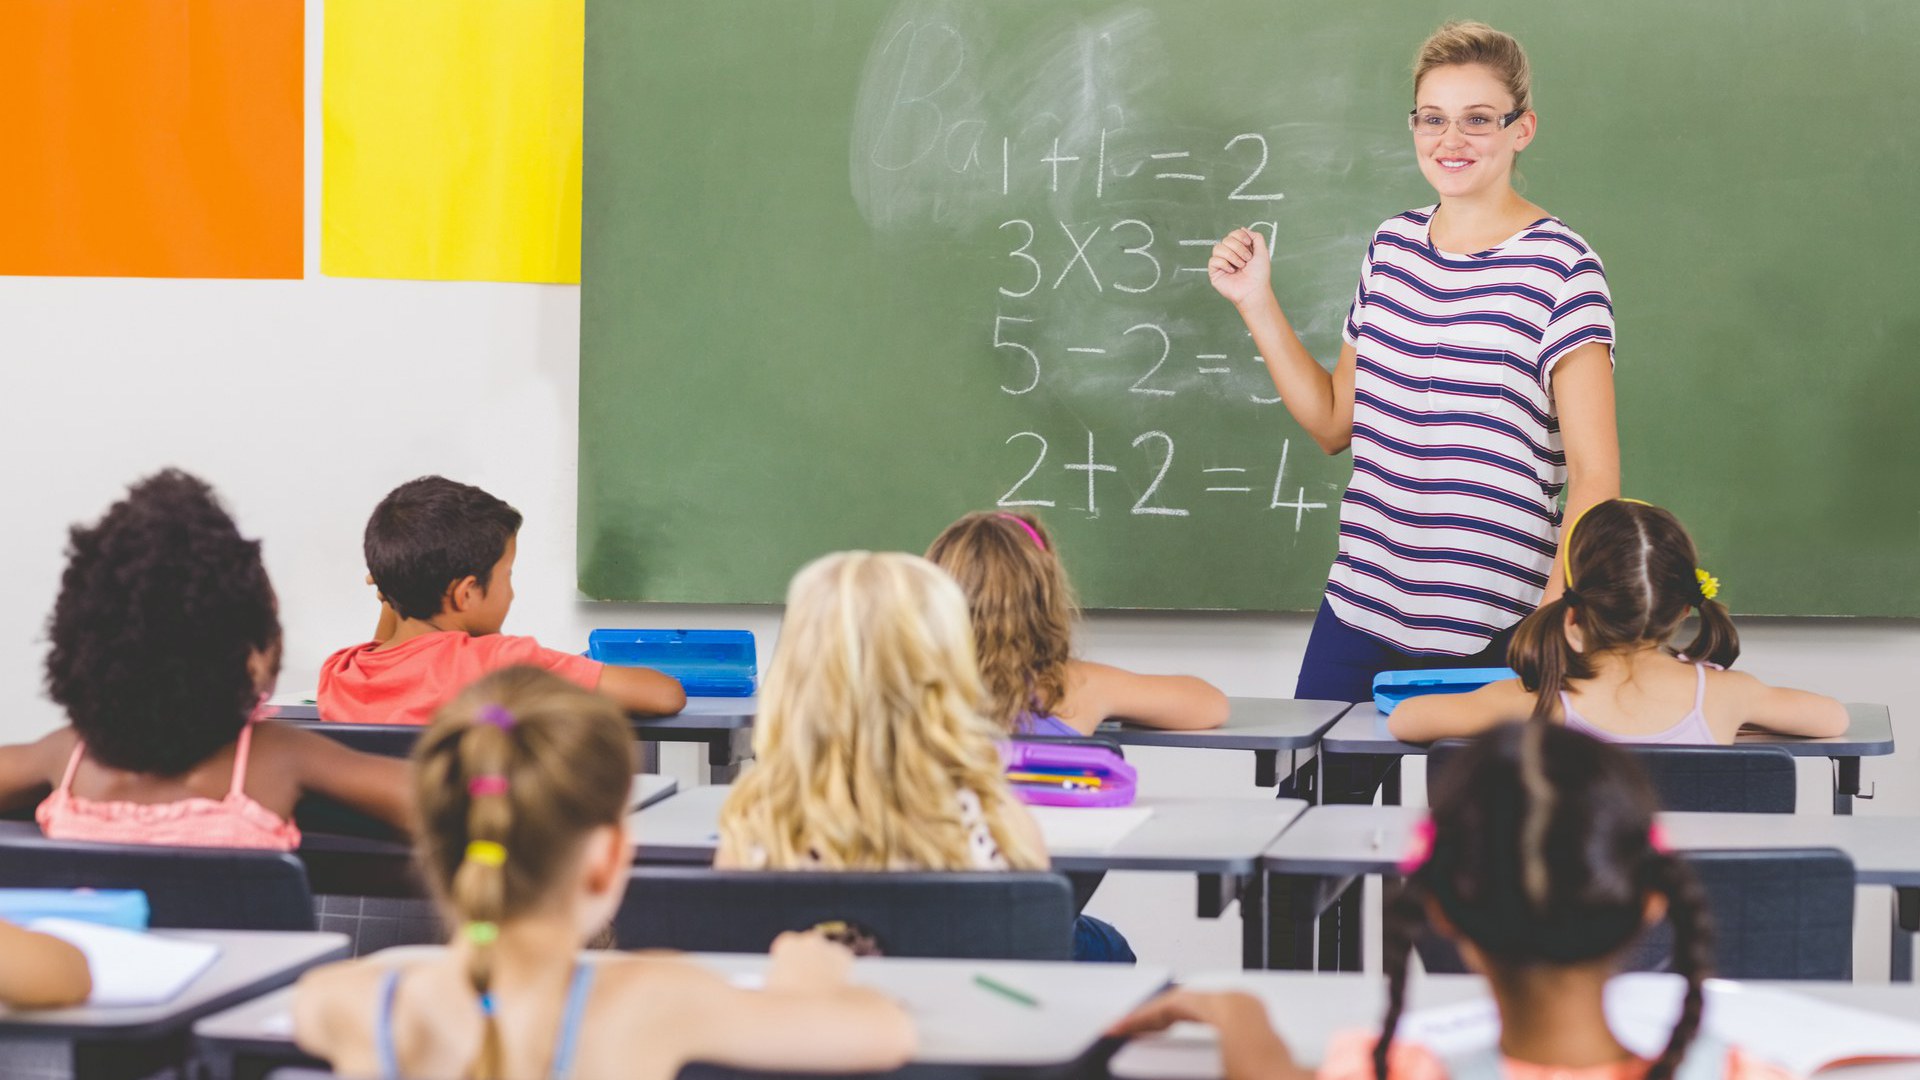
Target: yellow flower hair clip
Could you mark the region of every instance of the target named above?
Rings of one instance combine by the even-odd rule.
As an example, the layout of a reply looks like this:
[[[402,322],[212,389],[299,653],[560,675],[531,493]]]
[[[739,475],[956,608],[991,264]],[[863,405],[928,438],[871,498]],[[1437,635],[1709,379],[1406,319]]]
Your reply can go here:
[[[1711,601],[1715,599],[1719,591],[1719,583],[1717,579],[1703,568],[1697,567],[1695,573],[1701,597],[1705,600]]]

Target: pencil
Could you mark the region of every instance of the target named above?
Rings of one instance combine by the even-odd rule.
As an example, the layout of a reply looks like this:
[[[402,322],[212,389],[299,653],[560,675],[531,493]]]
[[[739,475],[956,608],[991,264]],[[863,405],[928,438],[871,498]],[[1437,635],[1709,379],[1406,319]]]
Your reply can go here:
[[[1042,1004],[1039,1000],[1021,991],[982,974],[976,974],[973,981],[980,987],[1028,1007],[1038,1008]]]

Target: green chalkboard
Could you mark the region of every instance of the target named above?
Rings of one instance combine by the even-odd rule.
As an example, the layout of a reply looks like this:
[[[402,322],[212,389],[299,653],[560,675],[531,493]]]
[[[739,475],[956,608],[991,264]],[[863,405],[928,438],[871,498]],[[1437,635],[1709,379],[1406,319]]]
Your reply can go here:
[[[1054,529],[1084,601],[1091,607],[1309,609],[1319,602],[1350,460],[1322,455],[1283,412],[1234,312],[1204,282],[1205,242],[1250,221],[1274,237],[1276,289],[1311,347],[1330,364],[1368,236],[1384,217],[1432,201],[1410,155],[1408,61],[1421,38],[1460,5],[1388,0],[1165,0],[1109,4],[1084,0],[590,0],[588,13],[578,581],[595,599],[774,602],[805,559],[850,547],[920,550],[954,516],[998,503],[1037,510]],[[1920,296],[1910,264],[1920,249],[1919,5],[1908,0],[1678,4],[1665,0],[1482,0],[1470,12],[1517,34],[1533,55],[1541,135],[1522,163],[1526,193],[1584,234],[1607,263],[1619,323],[1618,382],[1627,492],[1670,506],[1691,526],[1736,612],[1879,615],[1920,614],[1920,453],[1909,430],[1920,396]]]

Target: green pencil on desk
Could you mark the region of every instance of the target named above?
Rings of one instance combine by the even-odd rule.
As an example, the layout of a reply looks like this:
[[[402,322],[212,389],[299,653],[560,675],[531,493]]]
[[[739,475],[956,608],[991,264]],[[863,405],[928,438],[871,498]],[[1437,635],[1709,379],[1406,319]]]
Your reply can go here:
[[[1036,998],[983,974],[976,974],[973,979],[976,984],[989,991],[1026,1006],[1036,1008],[1040,1007],[1041,1002]]]

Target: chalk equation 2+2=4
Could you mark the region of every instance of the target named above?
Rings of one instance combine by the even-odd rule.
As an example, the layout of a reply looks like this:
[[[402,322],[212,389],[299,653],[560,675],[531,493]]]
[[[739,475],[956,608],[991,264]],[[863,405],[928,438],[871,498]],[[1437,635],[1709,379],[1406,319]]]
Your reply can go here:
[[[1252,486],[1251,469],[1241,466],[1214,466],[1201,469],[1207,495],[1251,498],[1268,493],[1268,509],[1293,512],[1295,533],[1301,531],[1307,511],[1328,509],[1325,501],[1308,501],[1305,484],[1287,484],[1291,440],[1284,440],[1270,491]],[[1191,516],[1191,508],[1167,504],[1161,496],[1162,487],[1175,466],[1176,446],[1173,437],[1163,430],[1149,430],[1134,437],[1130,444],[1151,476],[1143,490],[1136,484],[1128,485],[1141,492],[1127,511],[1134,516],[1181,518]],[[1060,483],[1050,483],[1052,443],[1043,435],[1034,431],[1017,431],[1005,442],[1024,445],[1035,455],[1023,475],[995,501],[1002,508],[1058,508]],[[1097,518],[1101,515],[1099,479],[1105,474],[1120,475],[1120,465],[1100,459],[1093,431],[1086,432],[1086,459],[1059,464],[1060,471],[1084,474],[1085,505],[1068,505]]]

